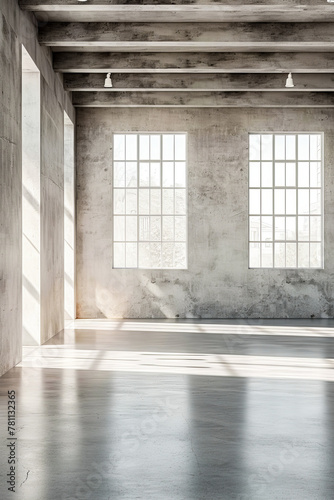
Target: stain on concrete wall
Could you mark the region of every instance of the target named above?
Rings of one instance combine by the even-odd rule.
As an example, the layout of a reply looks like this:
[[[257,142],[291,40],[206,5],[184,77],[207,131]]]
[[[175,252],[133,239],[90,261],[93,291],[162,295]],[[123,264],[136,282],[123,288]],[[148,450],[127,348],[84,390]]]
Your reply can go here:
[[[334,312],[333,297],[334,257],[334,227],[332,220],[334,209],[334,184],[333,163],[334,153],[333,110],[297,109],[137,109],[79,108],[77,118],[77,313],[80,318],[285,318],[332,317]],[[325,270],[304,270],[248,269],[248,135],[249,131],[325,131]],[[184,131],[188,133],[188,163],[189,263],[188,270],[112,270],[112,135],[114,131]]]

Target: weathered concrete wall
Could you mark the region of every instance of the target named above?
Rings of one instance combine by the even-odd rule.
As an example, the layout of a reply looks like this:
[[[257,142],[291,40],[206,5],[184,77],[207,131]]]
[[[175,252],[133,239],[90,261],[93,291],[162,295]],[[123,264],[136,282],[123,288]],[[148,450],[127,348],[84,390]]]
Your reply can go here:
[[[63,287],[64,273],[64,142],[64,113],[52,89],[42,79],[41,100],[41,129],[42,133],[41,142],[41,343],[45,342],[64,327],[64,291]]]
[[[42,102],[42,160],[41,164],[42,242],[42,314],[43,342],[55,334],[63,327],[63,270],[62,266],[63,258],[63,110],[74,120],[74,112],[69,95],[63,91],[61,76],[55,74],[52,68],[52,58],[49,49],[40,47],[37,41],[37,28],[33,16],[19,9],[17,0],[0,0],[0,63],[1,87],[0,102],[1,182],[0,241],[1,245],[0,276],[1,309],[0,324],[1,351],[0,356],[0,376],[21,360],[22,332],[22,305],[21,301],[22,279],[22,248],[21,185],[22,181],[21,166],[21,44],[23,44],[41,72]]]
[[[95,109],[78,109],[77,125],[77,313],[80,318],[108,317],[113,318],[172,318],[177,317],[228,318],[283,318],[332,317],[334,312],[333,297],[334,262],[334,226],[332,222],[334,213],[334,112],[330,110],[274,109]],[[312,270],[248,269],[248,131],[325,131],[325,270]],[[170,271],[112,270],[112,131],[188,131],[188,155],[189,265],[188,270]]]

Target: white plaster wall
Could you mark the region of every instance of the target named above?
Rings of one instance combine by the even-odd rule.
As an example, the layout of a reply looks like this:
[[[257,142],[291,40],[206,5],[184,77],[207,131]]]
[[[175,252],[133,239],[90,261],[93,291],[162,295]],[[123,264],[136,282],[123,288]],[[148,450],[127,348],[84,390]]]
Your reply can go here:
[[[332,220],[334,209],[334,180],[333,169],[334,147],[334,112],[330,110],[299,109],[140,109],[79,108],[77,116],[77,314],[79,318],[173,318],[177,317],[222,318],[286,318],[333,317],[334,239],[334,227]],[[248,269],[248,131],[325,131],[325,270],[311,270]],[[189,270],[170,271],[128,270],[112,270],[112,132],[143,131],[188,131],[188,154]]]

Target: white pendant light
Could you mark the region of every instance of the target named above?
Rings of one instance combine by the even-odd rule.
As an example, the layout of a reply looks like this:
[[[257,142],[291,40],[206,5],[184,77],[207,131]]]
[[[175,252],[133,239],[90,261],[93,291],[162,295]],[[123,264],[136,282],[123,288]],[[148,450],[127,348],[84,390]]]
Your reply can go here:
[[[288,88],[293,88],[294,86],[293,77],[292,79],[292,75],[293,74],[289,73],[287,78],[286,81],[285,87]]]
[[[111,88],[112,86],[112,82],[110,77],[111,73],[108,73],[106,78],[105,80],[104,87],[107,88]]]

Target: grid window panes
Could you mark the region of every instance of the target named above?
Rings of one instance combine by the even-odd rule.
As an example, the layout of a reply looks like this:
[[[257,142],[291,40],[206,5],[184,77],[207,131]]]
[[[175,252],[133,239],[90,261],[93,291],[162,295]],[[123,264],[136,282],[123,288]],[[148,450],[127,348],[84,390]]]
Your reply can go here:
[[[187,265],[187,202],[186,179],[186,133],[138,133],[120,134],[113,135],[113,268],[175,269],[185,269]]]
[[[249,134],[249,268],[323,268],[323,212],[322,191],[323,137],[321,133],[281,133],[271,134]]]

